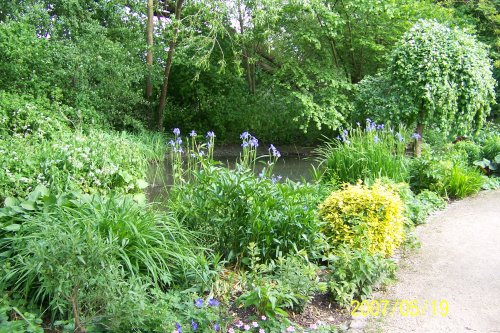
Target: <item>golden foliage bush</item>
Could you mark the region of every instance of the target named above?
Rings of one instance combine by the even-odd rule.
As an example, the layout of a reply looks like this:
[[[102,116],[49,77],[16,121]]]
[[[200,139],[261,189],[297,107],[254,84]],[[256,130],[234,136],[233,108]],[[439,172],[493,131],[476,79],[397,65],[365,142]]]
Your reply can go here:
[[[326,222],[323,231],[333,246],[347,245],[354,249],[361,248],[366,248],[369,252],[374,254],[378,253],[387,257],[392,255],[394,251],[402,242],[404,238],[404,204],[397,193],[390,187],[377,182],[370,187],[360,183],[356,185],[347,184],[340,190],[332,193],[319,207],[319,213],[322,220]]]

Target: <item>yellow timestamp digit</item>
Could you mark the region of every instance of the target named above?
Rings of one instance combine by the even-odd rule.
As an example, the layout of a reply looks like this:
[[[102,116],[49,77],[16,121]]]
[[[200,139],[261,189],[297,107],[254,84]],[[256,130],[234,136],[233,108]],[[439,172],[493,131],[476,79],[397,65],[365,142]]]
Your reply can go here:
[[[445,300],[441,300],[440,303],[440,315],[443,317],[447,316],[449,312],[449,305],[447,301]]]
[[[361,311],[360,313],[358,310],[361,304],[360,302],[356,300],[352,300],[351,303],[351,307],[353,307],[353,309],[351,311],[351,316],[353,317],[357,317],[361,315]]]

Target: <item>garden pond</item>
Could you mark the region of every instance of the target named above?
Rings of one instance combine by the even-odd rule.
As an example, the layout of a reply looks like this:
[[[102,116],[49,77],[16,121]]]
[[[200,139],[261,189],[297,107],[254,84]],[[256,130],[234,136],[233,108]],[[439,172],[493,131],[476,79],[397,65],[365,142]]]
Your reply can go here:
[[[274,175],[283,179],[289,179],[293,181],[311,181],[313,177],[313,167],[317,167],[319,164],[312,153],[313,148],[308,147],[286,146],[281,146],[280,149],[282,155],[275,164],[273,171]],[[148,189],[148,200],[154,202],[159,202],[163,201],[167,198],[169,189],[173,183],[171,165],[167,158],[161,162],[152,162],[149,167],[148,174],[148,181],[150,185]],[[240,145],[219,145],[214,152],[214,159],[231,168],[233,168],[240,155],[241,149]],[[265,148],[258,151],[259,155],[263,157],[263,163],[268,160],[264,157],[268,153]],[[259,173],[264,164],[261,166],[257,165],[256,172]]]

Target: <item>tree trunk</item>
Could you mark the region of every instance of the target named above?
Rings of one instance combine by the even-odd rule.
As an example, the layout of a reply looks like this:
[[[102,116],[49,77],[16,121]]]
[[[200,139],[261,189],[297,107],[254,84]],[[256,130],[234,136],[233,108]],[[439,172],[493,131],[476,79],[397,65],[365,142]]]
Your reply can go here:
[[[243,63],[246,73],[247,83],[249,90],[252,94],[255,94],[255,89],[254,70],[252,70],[250,62],[250,56],[246,46],[245,45],[244,41],[242,41],[242,57]],[[241,6],[242,2],[239,0],[237,4],[238,8],[238,17],[240,28],[240,33],[243,37],[244,31],[244,26],[243,15],[241,10]]]
[[[83,326],[81,322],[80,316],[80,312],[78,304],[78,296],[79,288],[78,286],[74,286],[70,300],[72,308],[75,324],[75,328],[74,332],[77,333],[86,333],[86,329]]]
[[[415,157],[419,158],[421,156],[422,150],[422,138],[424,126],[422,123],[419,122],[417,123],[416,132],[417,135],[415,143],[414,152]]]
[[[153,63],[153,40],[154,18],[154,3],[153,5],[154,0],[147,0],[147,27],[146,31],[147,39],[147,54],[146,59],[147,65],[146,88],[146,98],[150,101],[152,96],[152,92],[151,71]]]
[[[176,0],[175,17],[175,25],[173,38],[169,44],[169,48],[168,53],[167,62],[165,66],[164,75],[160,98],[160,101],[157,114],[157,127],[160,132],[162,132],[164,128],[163,124],[164,120],[164,111],[166,100],[167,93],[168,89],[168,85],[169,77],[171,69],[173,57],[176,45],[177,38],[179,33],[179,23],[181,15],[181,11],[184,0]]]

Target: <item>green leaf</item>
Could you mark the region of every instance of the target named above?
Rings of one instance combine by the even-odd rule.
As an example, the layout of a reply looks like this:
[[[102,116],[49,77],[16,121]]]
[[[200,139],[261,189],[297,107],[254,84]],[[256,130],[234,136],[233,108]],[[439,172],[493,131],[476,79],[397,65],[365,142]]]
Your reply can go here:
[[[14,232],[18,231],[21,227],[21,225],[19,224],[13,224],[9,225],[3,228],[3,230],[7,231]]]
[[[18,204],[18,200],[16,198],[12,197],[7,197],[4,202],[4,206],[6,207],[10,207],[17,206]]]
[[[25,209],[28,210],[32,211],[36,209],[35,206],[35,202],[31,201],[26,201],[22,203],[21,204],[20,206]]]
[[[149,183],[142,179],[140,179],[136,181],[138,188],[142,190],[143,189],[147,188],[149,185]]]

